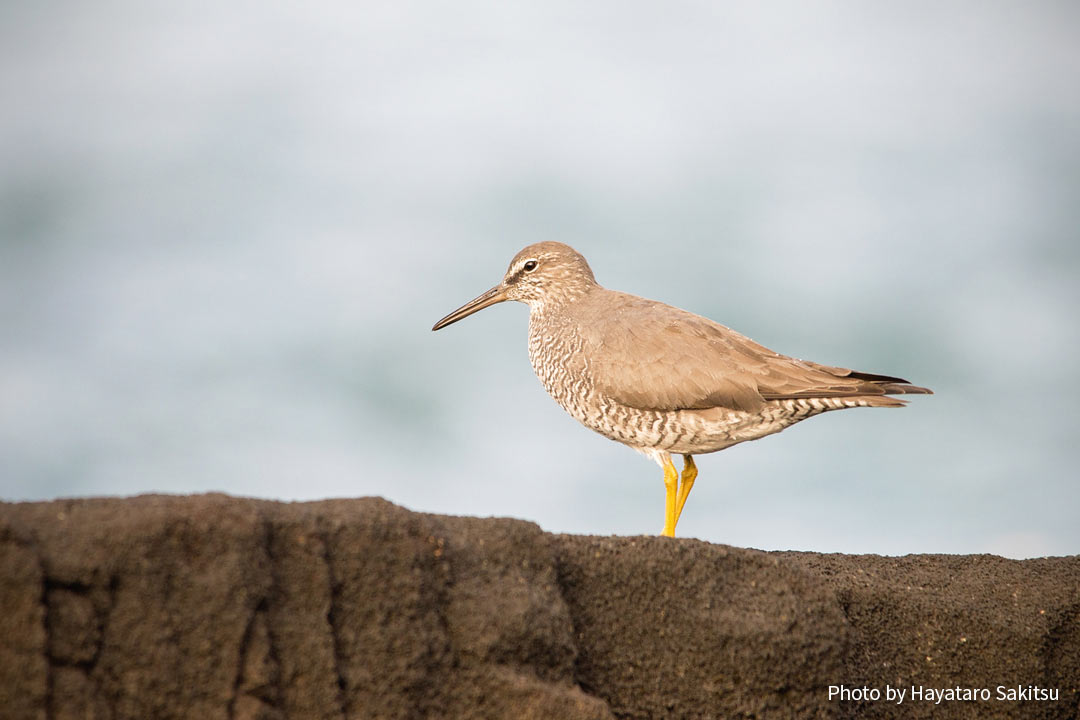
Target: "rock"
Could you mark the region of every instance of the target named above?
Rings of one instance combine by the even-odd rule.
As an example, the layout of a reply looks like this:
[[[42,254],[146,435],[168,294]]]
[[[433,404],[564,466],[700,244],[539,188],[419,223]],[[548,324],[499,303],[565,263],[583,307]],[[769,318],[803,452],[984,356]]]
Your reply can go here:
[[[291,504],[207,495],[0,504],[0,718],[523,718],[527,719],[928,717],[941,718],[1076,718],[1080,711],[1080,557],[1012,561],[990,556],[910,556],[902,558],[762,552],[667,538],[555,536],[517,520],[444,517],[411,512],[376,498]],[[990,691],[991,699],[935,701],[937,692],[956,687]],[[887,688],[906,690],[902,704],[885,698]],[[1056,691],[1057,700],[1040,698],[1034,687]],[[1013,699],[997,699],[998,685],[1013,692]]]

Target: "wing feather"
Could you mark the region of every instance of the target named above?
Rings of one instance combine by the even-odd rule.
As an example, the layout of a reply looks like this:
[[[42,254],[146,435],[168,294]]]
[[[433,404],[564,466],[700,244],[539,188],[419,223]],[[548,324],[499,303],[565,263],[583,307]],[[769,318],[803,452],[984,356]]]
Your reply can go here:
[[[807,362],[781,355],[724,326],[681,309],[610,290],[602,302],[582,309],[581,326],[591,375],[598,391],[622,404],[641,409],[661,410],[721,408],[757,412],[767,400],[794,398],[841,397],[930,392],[895,377],[865,373]]]

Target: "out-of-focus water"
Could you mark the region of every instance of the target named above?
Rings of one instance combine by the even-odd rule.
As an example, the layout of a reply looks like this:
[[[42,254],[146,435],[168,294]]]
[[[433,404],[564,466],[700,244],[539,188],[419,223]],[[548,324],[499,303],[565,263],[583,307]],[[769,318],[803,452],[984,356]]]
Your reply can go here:
[[[340,4],[107,2],[25,3],[0,7],[0,498],[215,491],[289,499],[374,495],[427,512],[525,517],[552,531],[654,534],[662,525],[663,489],[659,470],[641,456],[580,428],[543,393],[526,360],[526,308],[501,305],[434,335],[432,322],[498,281],[510,257],[528,242],[558,238],[583,251],[603,284],[703,313],[789,355],[906,377],[938,391],[903,410],[833,413],[769,438],[698,459],[702,473],[679,526],[682,535],[752,547],[854,552],[994,552],[1016,557],[1080,552],[1077,360],[1080,294],[1080,9],[1072,3],[645,3]]]

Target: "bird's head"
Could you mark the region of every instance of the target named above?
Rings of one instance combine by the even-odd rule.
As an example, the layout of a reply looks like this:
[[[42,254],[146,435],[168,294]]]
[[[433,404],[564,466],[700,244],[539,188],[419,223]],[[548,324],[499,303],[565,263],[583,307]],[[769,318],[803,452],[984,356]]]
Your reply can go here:
[[[567,245],[556,242],[541,242],[526,247],[513,258],[501,282],[486,292],[439,320],[431,329],[438,330],[491,305],[509,300],[513,300],[527,303],[532,310],[542,310],[574,300],[597,285],[590,267],[583,256]]]

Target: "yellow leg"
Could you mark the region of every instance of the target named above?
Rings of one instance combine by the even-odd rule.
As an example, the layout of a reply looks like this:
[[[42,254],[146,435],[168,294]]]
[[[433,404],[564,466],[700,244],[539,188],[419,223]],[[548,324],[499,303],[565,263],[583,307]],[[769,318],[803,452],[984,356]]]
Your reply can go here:
[[[679,489],[677,500],[675,516],[675,523],[677,524],[688,496],[693,486],[698,473],[695,463],[690,455],[684,455],[684,467],[681,479],[681,485]]]
[[[664,528],[662,534],[669,537],[674,537],[674,531],[677,520],[676,501],[678,481],[679,476],[676,467],[668,456],[663,466],[666,495]]]

